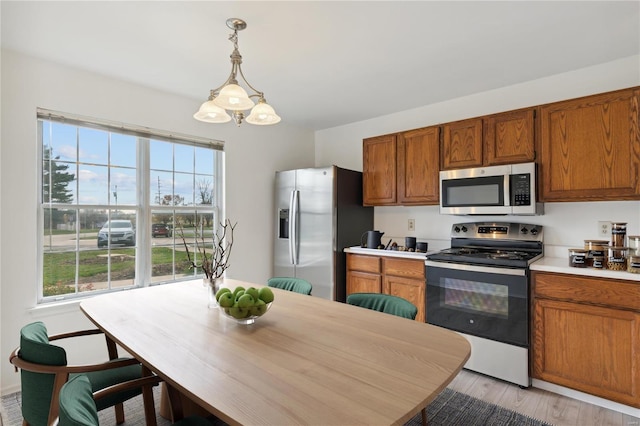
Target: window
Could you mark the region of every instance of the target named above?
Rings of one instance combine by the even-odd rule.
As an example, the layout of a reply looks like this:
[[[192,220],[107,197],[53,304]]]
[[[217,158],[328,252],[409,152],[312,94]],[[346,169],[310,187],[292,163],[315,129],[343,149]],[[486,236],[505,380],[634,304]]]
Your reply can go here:
[[[38,132],[41,160],[41,183],[39,263],[42,269],[39,301],[44,302],[189,278],[200,275],[200,270],[192,267],[187,258],[186,247],[195,254],[195,236],[212,235],[223,218],[223,173],[224,155],[222,142],[174,134],[38,109]]]

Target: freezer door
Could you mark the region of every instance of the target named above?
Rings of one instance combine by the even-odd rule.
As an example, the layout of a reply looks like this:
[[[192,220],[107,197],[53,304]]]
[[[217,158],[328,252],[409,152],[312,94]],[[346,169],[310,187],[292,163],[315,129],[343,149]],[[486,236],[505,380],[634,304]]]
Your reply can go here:
[[[276,221],[274,228],[275,235],[274,242],[274,276],[295,277],[295,268],[292,259],[293,252],[291,250],[294,241],[291,234],[291,227],[293,224],[291,220],[293,210],[290,204],[292,196],[295,190],[296,175],[295,171],[276,172],[275,195]]]
[[[295,273],[297,277],[305,279],[312,283],[313,288],[312,295],[335,301],[334,264],[333,249],[334,245],[335,225],[334,167],[312,169],[301,169],[296,171],[296,179],[298,194],[298,210],[296,236],[297,263],[295,267]]]

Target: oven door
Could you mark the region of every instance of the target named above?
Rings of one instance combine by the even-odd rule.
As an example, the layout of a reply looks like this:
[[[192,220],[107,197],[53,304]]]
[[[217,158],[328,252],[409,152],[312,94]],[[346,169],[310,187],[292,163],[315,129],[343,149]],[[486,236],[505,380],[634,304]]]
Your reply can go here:
[[[528,330],[528,270],[459,264],[426,260],[426,287],[427,323],[440,326],[460,332],[522,347],[529,347]]]

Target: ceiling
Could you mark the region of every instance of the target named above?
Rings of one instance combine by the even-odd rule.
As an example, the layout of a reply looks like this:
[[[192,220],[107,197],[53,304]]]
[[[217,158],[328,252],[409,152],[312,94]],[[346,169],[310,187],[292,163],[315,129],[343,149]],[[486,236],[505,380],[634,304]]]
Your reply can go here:
[[[226,18],[237,17],[247,21],[247,29],[239,33],[239,50],[243,57],[243,71],[249,82],[262,92],[286,123],[316,130],[338,126],[639,54],[640,50],[640,2],[636,1],[499,1],[495,2],[377,1],[284,1],[195,1],[14,2],[0,1],[2,47],[194,99],[194,113],[211,89],[221,85],[229,75],[232,45],[227,38],[231,31],[225,25]]]

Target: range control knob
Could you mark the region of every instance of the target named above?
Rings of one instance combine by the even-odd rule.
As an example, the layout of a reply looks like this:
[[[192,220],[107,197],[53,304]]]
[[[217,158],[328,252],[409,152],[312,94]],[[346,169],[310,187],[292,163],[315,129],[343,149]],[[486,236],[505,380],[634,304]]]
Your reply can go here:
[[[520,231],[521,233],[526,235],[528,233],[528,229],[526,227],[522,227]]]
[[[463,225],[462,230],[462,232],[466,233],[468,230],[465,225],[464,227]]]
[[[454,232],[458,233],[460,232],[460,228],[457,226],[454,227]]]
[[[532,235],[537,235],[539,231],[538,230],[537,228],[532,228],[531,231],[530,231]]]

